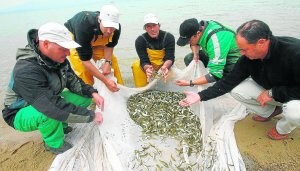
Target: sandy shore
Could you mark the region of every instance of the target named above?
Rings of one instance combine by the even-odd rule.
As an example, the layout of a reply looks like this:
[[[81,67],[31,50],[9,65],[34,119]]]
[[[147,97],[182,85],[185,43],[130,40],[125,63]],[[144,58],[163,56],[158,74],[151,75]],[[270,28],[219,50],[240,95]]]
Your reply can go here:
[[[1,116],[0,123],[0,133],[1,137],[0,138],[0,170],[4,171],[27,170],[47,170],[51,164],[55,156],[50,153],[45,151],[40,134],[37,131],[29,133],[20,132],[13,129],[7,125]]]
[[[268,170],[277,171],[287,170],[292,171],[300,170],[300,129],[298,128],[293,132],[292,132],[288,140],[277,141],[271,140],[266,136],[266,132],[275,125],[277,118],[265,123],[256,122],[251,119],[251,115],[235,124],[235,133],[238,146],[248,170],[259,170],[264,171]],[[25,133],[16,131],[8,126],[1,117],[0,120],[0,170],[6,171],[17,170],[47,170],[51,164],[55,156],[45,150],[43,146],[42,140],[38,132]],[[132,60],[124,60],[120,61],[121,70],[124,71],[124,75],[131,75],[130,67],[129,67]],[[128,77],[124,82],[130,85],[131,77]]]
[[[288,139],[284,140],[277,141],[269,139],[266,134],[268,130],[274,126],[279,118],[275,118],[268,122],[261,123],[252,120],[252,115],[248,115],[245,119],[240,121],[236,123],[235,128],[235,132],[237,144],[240,151],[247,166],[248,170],[275,171],[289,170],[290,171],[296,171],[300,170],[300,129],[298,128],[291,133]]]
[[[252,120],[250,115],[243,120],[236,123],[235,129],[235,133],[238,146],[248,170],[256,170],[267,171],[265,170],[280,171],[284,170],[295,171],[300,170],[300,130],[299,128],[293,132],[288,140],[278,141],[270,140],[266,135],[267,130],[275,124],[276,118],[266,123],[259,123]],[[0,124],[0,170],[10,171],[17,170],[47,170],[51,164],[55,156],[45,150],[40,136],[38,132],[24,133],[19,132],[12,129],[5,124],[1,117]]]

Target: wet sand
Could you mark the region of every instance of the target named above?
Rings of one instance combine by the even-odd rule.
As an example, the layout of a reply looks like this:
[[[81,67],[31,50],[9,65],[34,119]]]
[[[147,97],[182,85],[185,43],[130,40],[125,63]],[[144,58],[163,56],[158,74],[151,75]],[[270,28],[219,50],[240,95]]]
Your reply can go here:
[[[275,118],[268,122],[257,122],[252,120],[252,115],[248,115],[246,118],[236,123],[234,131],[235,131],[236,139],[238,147],[246,165],[248,169],[247,170],[276,171],[288,170],[291,171],[296,171],[300,170],[300,129],[298,128],[290,134],[288,139],[276,141],[277,140],[272,140],[267,137],[267,131],[274,126],[279,118]]]

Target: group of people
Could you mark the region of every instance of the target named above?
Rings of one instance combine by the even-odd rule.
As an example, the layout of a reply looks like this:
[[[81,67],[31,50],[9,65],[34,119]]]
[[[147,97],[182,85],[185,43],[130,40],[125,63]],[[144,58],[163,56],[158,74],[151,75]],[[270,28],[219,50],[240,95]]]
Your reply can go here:
[[[27,36],[28,44],[23,48],[19,48],[17,52],[17,61],[13,69],[4,101],[3,118],[14,129],[25,132],[39,130],[43,139],[45,148],[55,154],[59,154],[73,147],[72,145],[64,140],[64,135],[73,130],[67,123],[81,123],[93,121],[100,125],[103,121],[102,114],[87,108],[93,101],[100,109],[104,109],[104,100],[92,86],[95,78],[101,80],[110,91],[115,92],[119,90],[117,84],[124,84],[116,57],[113,53],[121,34],[121,27],[118,9],[112,5],[104,5],[99,12],[81,11],[62,25],[55,23],[48,23],[43,25],[38,29],[29,30]],[[264,122],[281,113],[284,115],[267,134],[270,138],[278,140],[288,138],[288,134],[300,125],[300,116],[297,112],[300,95],[300,79],[296,79],[300,71],[298,67],[300,63],[300,40],[295,38],[273,36],[271,31],[267,24],[258,20],[252,20],[243,24],[235,31],[215,21],[199,20],[192,18],[184,21],[179,28],[180,36],[176,43],[180,46],[190,45],[191,51],[183,60],[187,66],[193,59],[197,62],[202,61],[209,73],[193,80],[176,80],[175,84],[179,86],[190,86],[214,83],[211,87],[198,93],[194,92],[186,92],[186,98],[180,101],[180,105],[185,106],[217,97],[229,92],[237,100],[256,113],[253,117],[254,120]],[[159,19],[155,14],[149,13],[144,18],[144,28],[145,32],[136,39],[135,46],[139,59],[132,64],[132,70],[136,87],[142,87],[146,85],[154,74],[160,72],[166,80],[175,60],[175,36],[169,32],[160,29]],[[92,61],[97,61],[103,59],[104,63],[100,69],[95,66]],[[112,72],[117,79],[117,83],[106,76]]]

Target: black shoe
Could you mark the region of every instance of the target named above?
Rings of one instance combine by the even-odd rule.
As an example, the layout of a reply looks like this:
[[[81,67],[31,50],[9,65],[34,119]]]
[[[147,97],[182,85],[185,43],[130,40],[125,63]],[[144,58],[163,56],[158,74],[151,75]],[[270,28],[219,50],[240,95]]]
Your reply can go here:
[[[65,128],[63,128],[64,134],[66,134],[70,133],[73,129],[73,128],[69,126]]]
[[[63,153],[68,150],[72,148],[73,146],[69,143],[65,141],[63,145],[59,148],[54,148],[50,147],[45,144],[44,145],[46,150],[51,152],[56,155]]]

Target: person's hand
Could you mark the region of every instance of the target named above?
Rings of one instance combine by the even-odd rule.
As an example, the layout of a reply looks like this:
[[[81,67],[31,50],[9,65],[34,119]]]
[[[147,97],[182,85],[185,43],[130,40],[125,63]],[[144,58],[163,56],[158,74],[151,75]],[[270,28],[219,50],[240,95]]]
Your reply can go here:
[[[185,98],[179,102],[180,105],[184,107],[190,106],[191,105],[199,101],[200,99],[200,97],[198,93],[192,92],[184,92],[184,93],[186,96],[186,98]]]
[[[181,86],[189,86],[189,81],[185,80],[176,80],[175,83],[176,85]]]
[[[262,92],[261,93],[257,98],[257,102],[259,102],[262,107],[265,107],[268,102],[272,100],[272,99],[269,95],[267,90],[266,90]]]
[[[105,62],[102,66],[102,71],[103,75],[107,75],[111,73],[111,65],[107,62]]]
[[[103,117],[101,113],[99,112],[95,112],[95,116],[94,121],[95,123],[100,125],[103,121]]]
[[[118,89],[116,82],[113,81],[108,79],[105,84],[108,89],[113,92],[115,92],[119,91],[119,87]]]
[[[165,82],[168,76],[169,70],[167,67],[163,66],[162,65],[161,70],[163,74],[163,75]]]
[[[104,109],[104,98],[97,93],[96,92],[92,94],[95,104],[99,107],[102,112]]]
[[[154,71],[153,66],[149,66],[149,68],[148,66],[146,70],[145,70],[147,78],[148,82],[149,81],[153,73],[153,69]]]

